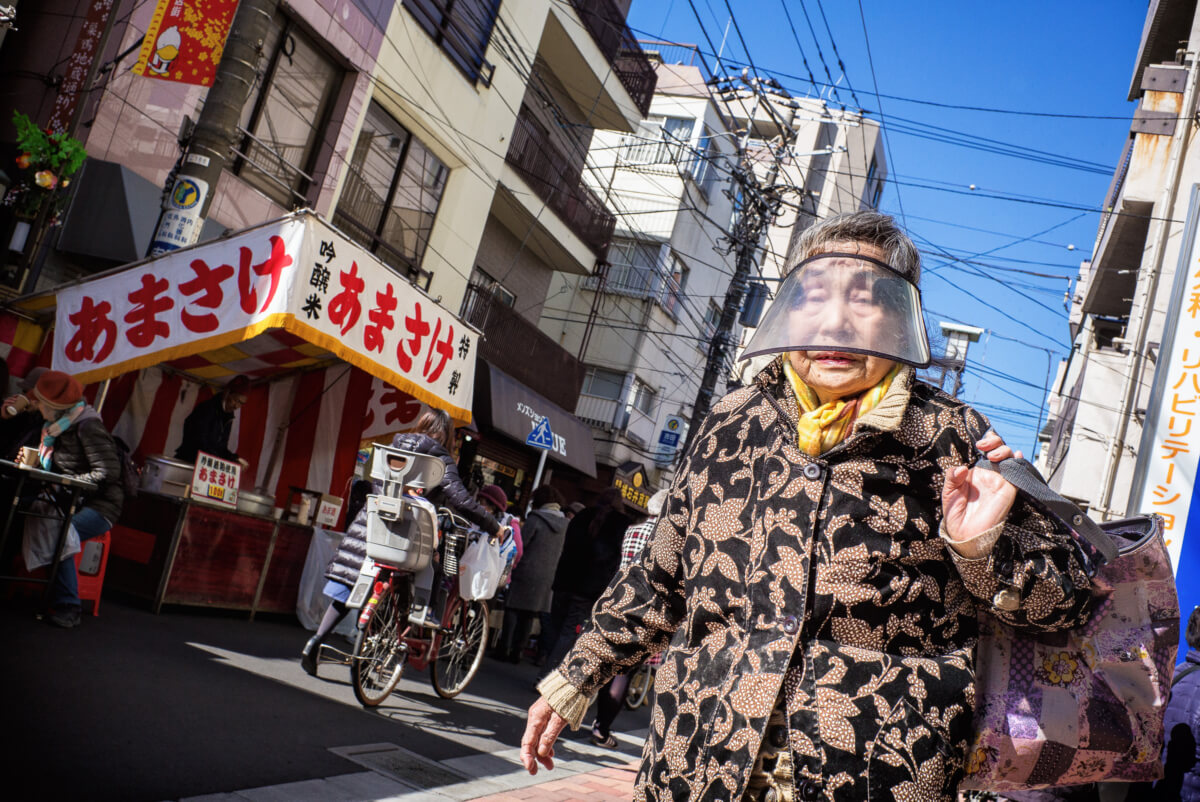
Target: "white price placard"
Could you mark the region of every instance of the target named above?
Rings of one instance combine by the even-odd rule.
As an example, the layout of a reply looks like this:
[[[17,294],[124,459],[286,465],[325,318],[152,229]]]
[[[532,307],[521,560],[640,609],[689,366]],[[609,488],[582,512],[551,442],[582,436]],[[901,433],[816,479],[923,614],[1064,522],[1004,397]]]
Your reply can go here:
[[[225,460],[204,452],[199,452],[193,473],[191,489],[191,498],[218,504],[236,509],[241,467],[239,463]]]

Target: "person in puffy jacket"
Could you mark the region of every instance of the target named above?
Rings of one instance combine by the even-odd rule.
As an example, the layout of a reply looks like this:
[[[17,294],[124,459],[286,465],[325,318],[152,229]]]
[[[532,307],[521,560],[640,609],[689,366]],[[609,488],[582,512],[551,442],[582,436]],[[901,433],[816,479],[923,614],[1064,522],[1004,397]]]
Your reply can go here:
[[[1163,750],[1164,777],[1155,784],[1152,798],[1159,800],[1182,800],[1186,802],[1200,802],[1200,605],[1191,612],[1185,632],[1185,639],[1189,648],[1184,660],[1176,669],[1170,697],[1164,718],[1165,742]]]
[[[83,399],[83,387],[71,375],[58,371],[46,371],[41,375],[33,389],[25,398],[31,407],[40,413],[44,421],[39,440],[39,468],[96,484],[96,490],[85,493],[71,521],[81,541],[100,536],[109,530],[120,516],[124,501],[122,466],[115,441],[105,427],[99,414]],[[69,629],[80,625],[81,605],[78,593],[78,578],[74,559],[66,558],[59,563],[55,576],[48,621],[56,626]]]
[[[491,535],[496,535],[501,525],[474,498],[464,485],[449,450],[452,443],[453,429],[449,415],[443,410],[430,409],[421,415],[414,431],[395,435],[391,445],[395,448],[438,457],[446,467],[445,473],[438,487],[425,494],[434,505],[449,507]],[[320,646],[349,610],[345,605],[366,555],[367,509],[365,505],[349,525],[336,554],[326,571],[327,582],[322,592],[332,600],[316,632],[305,645],[301,657],[301,665],[308,674],[315,675]],[[374,492],[381,493],[382,487],[375,487]]]

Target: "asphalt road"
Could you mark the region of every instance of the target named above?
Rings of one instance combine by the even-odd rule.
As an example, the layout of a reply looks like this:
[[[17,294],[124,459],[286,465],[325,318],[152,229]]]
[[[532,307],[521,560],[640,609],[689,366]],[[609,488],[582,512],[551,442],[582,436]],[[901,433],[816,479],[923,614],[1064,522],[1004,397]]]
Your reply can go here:
[[[533,685],[541,672],[529,664],[514,666],[486,659],[470,689],[455,700],[442,700],[434,694],[426,672],[408,674],[392,698],[375,711],[364,711],[355,701],[345,666],[323,664],[316,679],[300,670],[297,655],[308,635],[294,619],[268,618],[250,622],[242,615],[187,608],[168,609],[156,617],[141,603],[105,597],[98,619],[86,615],[81,628],[64,632],[34,619],[30,604],[21,600],[0,601],[0,626],[6,648],[0,660],[5,730],[3,796],[8,799],[158,801],[339,775],[364,770],[330,749],[388,742],[435,761],[506,751],[519,744],[524,710],[534,697]],[[649,710],[624,711],[615,728],[627,731],[648,727]],[[518,768],[497,765],[497,772]]]

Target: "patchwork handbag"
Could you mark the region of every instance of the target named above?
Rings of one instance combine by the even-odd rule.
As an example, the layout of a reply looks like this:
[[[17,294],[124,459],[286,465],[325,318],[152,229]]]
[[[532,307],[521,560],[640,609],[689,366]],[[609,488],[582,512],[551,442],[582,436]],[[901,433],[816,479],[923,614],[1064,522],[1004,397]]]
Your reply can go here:
[[[1162,777],[1163,720],[1177,651],[1180,615],[1173,573],[1164,542],[1162,517],[1153,515],[1097,524],[1049,487],[1026,460],[1010,459],[995,464],[982,459],[977,466],[994,469],[1069,526],[1075,535],[1091,545],[1098,567],[1092,582],[1093,602],[1088,621],[1071,630],[1037,634],[1017,631],[989,615],[981,615],[976,661],[975,733],[961,788],[997,791],[1033,789],[1105,781],[1147,781]]]

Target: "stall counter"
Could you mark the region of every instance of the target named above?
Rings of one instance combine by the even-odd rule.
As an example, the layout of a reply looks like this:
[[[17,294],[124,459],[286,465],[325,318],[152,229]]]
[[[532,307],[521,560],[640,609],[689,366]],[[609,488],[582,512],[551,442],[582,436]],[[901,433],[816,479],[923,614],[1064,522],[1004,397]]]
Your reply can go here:
[[[105,586],[152,601],[156,614],[165,603],[250,611],[251,619],[258,612],[294,612],[301,576],[313,531],[311,526],[214,506],[208,503],[143,490],[127,502],[121,518],[112,529],[112,541]]]

